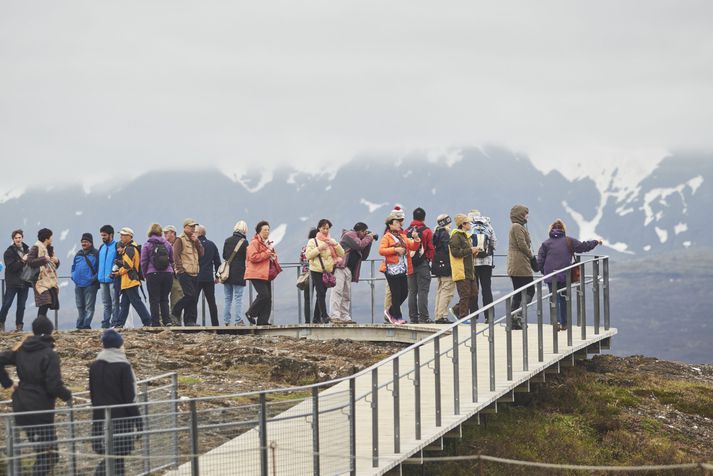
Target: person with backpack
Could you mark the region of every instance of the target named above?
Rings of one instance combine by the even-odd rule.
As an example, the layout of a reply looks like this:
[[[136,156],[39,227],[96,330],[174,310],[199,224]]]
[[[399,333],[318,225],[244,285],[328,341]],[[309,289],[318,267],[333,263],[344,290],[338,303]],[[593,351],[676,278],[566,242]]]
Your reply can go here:
[[[327,310],[326,301],[327,285],[324,279],[324,274],[333,272],[336,266],[341,264],[345,254],[341,244],[332,238],[329,234],[332,224],[328,219],[320,219],[317,226],[318,233],[315,238],[308,241],[306,248],[305,255],[309,262],[310,277],[314,285],[316,293],[315,312],[314,324],[321,323],[325,324],[330,322]],[[336,279],[332,284],[336,284]]]
[[[133,239],[134,233],[131,228],[125,227],[120,230],[121,240],[116,244],[117,252],[117,258],[112,269],[112,277],[119,276],[121,280],[121,290],[120,309],[117,321],[112,323],[112,327],[117,328],[123,328],[126,322],[129,312],[129,306],[133,307],[139,316],[143,325],[147,327],[151,326],[152,320],[151,316],[143,302],[139,293],[139,290],[143,291],[141,284],[141,277],[139,273],[140,267],[140,249]]]
[[[511,277],[513,289],[516,290],[533,282],[533,276],[532,261],[534,257],[531,248],[531,240],[529,232],[526,226],[529,216],[529,208],[523,205],[514,205],[511,209],[510,214],[511,226],[509,232],[508,254],[507,261],[507,274]],[[527,303],[521,304],[521,292],[512,297],[512,310],[520,309],[521,305],[527,305],[533,298],[535,290],[532,285],[526,290]],[[517,310],[512,318],[512,330],[522,330],[522,310]]]
[[[15,321],[15,330],[20,332],[23,328],[24,313],[29,290],[28,283],[22,280],[22,273],[27,264],[27,256],[29,252],[29,246],[23,242],[24,234],[22,230],[18,229],[11,232],[12,243],[5,252],[3,258],[6,266],[5,273],[5,293],[3,297],[3,303],[0,312],[0,332],[4,332],[6,319],[15,297],[17,298]]]
[[[184,295],[174,306],[172,313],[179,321],[183,321],[183,326],[197,326],[198,278],[200,268],[199,259],[204,253],[204,249],[195,232],[195,228],[198,224],[195,220],[188,218],[183,221],[183,233],[175,240],[173,248],[174,260],[176,273]]]
[[[31,475],[49,475],[59,460],[56,429],[54,425],[55,413],[48,410],[54,410],[57,397],[66,402],[72,398],[71,390],[65,386],[62,380],[60,358],[54,349],[55,343],[52,334],[54,328],[52,322],[44,315],[40,315],[32,323],[32,334],[25,338],[10,351],[0,352],[0,384],[5,388],[13,388],[12,401],[12,408],[15,413],[15,424],[26,432],[27,438],[31,444],[26,450],[36,455]],[[5,369],[6,365],[14,365],[19,382],[15,385]]]
[[[116,258],[116,242],[114,239],[114,228],[110,225],[105,225],[100,228],[100,235],[102,242],[98,251],[98,279],[102,296],[102,301],[104,310],[101,328],[109,328],[112,321],[117,319],[119,310],[120,279],[111,277],[111,269]]]
[[[42,315],[46,316],[49,310],[59,310],[60,305],[59,300],[59,287],[57,269],[60,265],[60,261],[55,255],[53,245],[52,247],[53,233],[51,229],[43,228],[38,231],[38,240],[33,247],[30,248],[27,258],[27,264],[33,271],[33,276],[30,278],[33,286],[35,299],[35,304],[38,310],[38,317]]]
[[[133,451],[135,436],[131,433],[143,431],[143,421],[137,405],[132,405],[136,400],[135,378],[133,370],[123,348],[123,337],[113,329],[108,329],[103,332],[101,339],[103,349],[98,354],[95,361],[89,366],[89,390],[92,407],[104,407],[111,406],[110,414],[112,423],[112,455],[114,456],[111,460],[112,468],[108,471],[106,467],[106,458],[101,458],[94,475],[114,474],[116,476],[123,476],[125,472],[125,457]],[[106,413],[104,408],[93,408],[92,413],[92,449],[101,456],[106,453],[104,434]]]
[[[411,238],[418,235],[421,239],[419,248],[415,251],[410,252],[413,269],[413,273],[408,275],[408,297],[409,319],[412,324],[425,323],[434,323],[429,317],[428,304],[428,297],[430,289],[431,275],[431,263],[433,259],[435,250],[433,244],[433,232],[425,223],[426,213],[423,208],[418,207],[413,212],[413,219],[406,231],[407,235]]]
[[[383,237],[380,242],[379,253],[384,259],[379,270],[384,273],[391,293],[391,306],[384,313],[386,322],[399,325],[405,324],[401,311],[401,306],[408,296],[408,280],[407,276],[413,273],[412,261],[410,251],[417,251],[420,247],[420,237],[416,231],[410,238],[402,228],[404,218],[402,210],[398,206],[390,212],[385,221],[386,228]]]
[[[478,210],[471,210],[468,216],[471,221],[471,238],[473,246],[480,247],[482,251],[475,255],[475,272],[476,280],[482,296],[483,307],[493,302],[492,287],[492,271],[494,267],[494,254],[497,244],[497,237],[491,223],[491,219],[482,215]],[[478,297],[477,292],[470,304],[470,313],[478,311]]]
[[[585,253],[592,250],[598,245],[602,244],[601,240],[580,241],[566,236],[566,227],[563,219],[556,219],[549,227],[548,233],[549,237],[539,248],[537,260],[539,269],[546,275],[553,273],[560,269],[565,268],[573,263],[575,253]],[[566,294],[563,290],[557,295],[558,305],[557,326],[558,330],[567,330]],[[567,272],[561,272],[556,275],[557,290],[562,290],[566,287]],[[553,278],[548,276],[545,280],[551,294],[553,290]]]
[[[152,223],[147,232],[148,238],[142,248],[140,259],[140,266],[144,273],[146,280],[151,318],[151,325],[155,327],[172,325],[169,303],[169,296],[172,288],[174,272],[173,247],[162,235],[163,231],[161,225],[157,223]]]
[[[247,233],[247,223],[241,219],[235,225],[233,229],[233,234],[225,240],[222,255],[228,270],[228,278],[221,281],[224,287],[224,302],[223,319],[225,326],[229,326],[231,322],[231,308],[235,313],[234,326],[244,325],[242,313],[242,299],[246,283],[245,279],[246,257],[248,242],[246,237]]]
[[[432,240],[434,248],[434,256],[432,264],[432,272],[438,279],[435,303],[435,322],[438,324],[448,324],[452,322],[448,317],[448,313],[449,305],[455,293],[456,286],[452,278],[449,245],[452,219],[448,214],[442,214],[437,217],[437,227],[434,232]]]
[[[221,265],[220,255],[217,246],[205,236],[206,232],[206,228],[202,225],[196,225],[196,234],[204,250],[204,254],[199,257],[199,269],[197,295],[202,292],[207,302],[212,326],[219,326],[217,306],[215,296],[215,285],[218,281],[217,276],[218,271]]]
[[[466,317],[469,313],[469,309],[470,303],[474,295],[478,292],[474,266],[474,255],[481,251],[481,248],[472,246],[472,242],[470,236],[470,229],[471,223],[466,214],[456,214],[455,219],[456,228],[451,233],[449,245],[452,278],[456,285],[459,297],[459,301],[454,308],[454,312],[459,319]]]
[[[91,329],[91,324],[95,310],[96,298],[99,284],[97,279],[98,273],[98,253],[96,249],[93,245],[93,237],[91,233],[83,233],[80,244],[81,249],[75,254],[71,270],[71,278],[75,285],[75,300],[78,312],[78,318],[76,324],[77,330],[86,329]]]

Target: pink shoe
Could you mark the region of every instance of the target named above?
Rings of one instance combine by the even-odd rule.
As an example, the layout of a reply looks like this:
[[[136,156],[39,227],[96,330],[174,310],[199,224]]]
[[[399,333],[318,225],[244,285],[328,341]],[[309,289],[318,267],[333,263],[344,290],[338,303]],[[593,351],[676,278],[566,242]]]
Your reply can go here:
[[[384,319],[386,323],[394,324],[398,324],[397,319],[393,318],[388,311],[389,310],[384,310],[384,314],[385,318]]]

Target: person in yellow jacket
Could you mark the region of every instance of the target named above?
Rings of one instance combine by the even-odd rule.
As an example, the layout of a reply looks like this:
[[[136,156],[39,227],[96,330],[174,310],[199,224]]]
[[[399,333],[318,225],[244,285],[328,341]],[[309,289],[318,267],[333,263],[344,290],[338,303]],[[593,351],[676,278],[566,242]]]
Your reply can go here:
[[[117,254],[117,258],[112,269],[112,277],[117,276],[121,276],[121,295],[120,306],[117,321],[112,323],[112,327],[117,328],[123,328],[127,319],[129,311],[129,305],[132,306],[139,316],[144,326],[151,326],[151,315],[142,300],[139,294],[141,283],[139,275],[139,266],[140,258],[137,244],[132,240],[128,245],[122,240],[116,243]],[[133,231],[128,228],[122,228],[120,234],[125,236],[130,235],[133,239]]]
[[[340,264],[345,254],[343,247],[335,240],[329,236],[329,231],[333,224],[327,219],[321,219],[317,225],[318,232],[315,238],[308,241],[305,252],[305,256],[309,261],[310,278],[314,284],[316,295],[315,311],[313,323],[330,323],[327,311],[326,300],[326,295],[327,289],[323,280],[323,272],[332,273],[336,265]]]

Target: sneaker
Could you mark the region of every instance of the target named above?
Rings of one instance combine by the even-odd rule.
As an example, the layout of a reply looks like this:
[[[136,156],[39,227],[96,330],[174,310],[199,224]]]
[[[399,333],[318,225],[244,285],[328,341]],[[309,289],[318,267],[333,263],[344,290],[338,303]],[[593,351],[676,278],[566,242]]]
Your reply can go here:
[[[418,322],[418,323],[425,324],[433,324],[434,322],[434,321],[427,317],[425,318],[420,318]]]
[[[395,319],[396,322],[395,323],[399,325],[405,325],[407,322],[403,319]]]
[[[393,324],[398,324],[398,319],[395,318],[391,316],[388,310],[384,310],[385,320],[386,323]]]
[[[440,318],[435,321],[436,324],[452,324],[453,322],[454,321],[450,321],[447,317],[442,317],[444,318]]]
[[[257,322],[255,318],[249,315],[247,311],[246,310],[245,315],[247,319],[250,323],[250,324],[255,325],[257,324]]]
[[[245,324],[244,320],[241,319],[237,321],[232,325],[237,326],[245,326]]]
[[[523,330],[521,321],[517,320],[513,320],[512,323],[511,330]]]

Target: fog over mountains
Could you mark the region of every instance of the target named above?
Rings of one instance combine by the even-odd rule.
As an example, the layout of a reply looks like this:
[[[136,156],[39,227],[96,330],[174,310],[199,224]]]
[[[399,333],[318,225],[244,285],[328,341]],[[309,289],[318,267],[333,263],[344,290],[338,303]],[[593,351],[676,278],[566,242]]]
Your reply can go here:
[[[208,237],[221,245],[237,220],[245,219],[251,228],[262,218],[270,221],[281,260],[294,262],[310,228],[323,216],[332,220],[336,229],[352,227],[356,221],[365,221],[375,233],[383,234],[383,219],[397,202],[403,206],[408,216],[417,205],[426,209],[428,225],[434,225],[438,213],[454,214],[476,208],[491,218],[500,240],[499,252],[506,252],[510,206],[520,202],[530,207],[530,226],[535,252],[546,235],[547,225],[558,216],[568,223],[568,234],[585,239],[601,238],[608,245],[597,249],[599,253],[611,255],[615,261],[657,260],[659,256],[677,256],[680,252],[710,254],[709,214],[713,203],[713,156],[704,154],[676,153],[662,160],[651,174],[636,183],[623,181],[613,170],[608,187],[602,187],[602,177],[568,180],[558,171],[541,172],[527,157],[498,147],[457,149],[439,157],[416,154],[398,159],[385,156],[360,156],[337,170],[307,173],[288,168],[266,171],[256,165],[255,172],[237,177],[213,170],[151,172],[123,183],[117,170],[117,182],[98,185],[87,191],[81,184],[81,170],[77,170],[77,184],[13,193],[0,197],[0,235],[9,243],[11,229],[24,228],[28,244],[33,244],[39,227],[50,227],[55,233],[55,247],[66,265],[78,248],[82,232],[92,232],[98,245],[98,228],[106,223],[134,228],[138,242],[145,241],[145,231],[151,222],[180,226],[184,217],[192,217],[208,228]],[[74,312],[69,291],[62,300],[69,324]],[[622,298],[620,312],[628,312],[628,296],[617,296],[614,289],[614,299]],[[690,349],[668,358],[693,359]],[[636,339],[632,339],[625,354],[636,350]],[[635,270],[628,269],[628,277],[636,283]],[[504,272],[504,258],[500,258],[497,271]],[[70,268],[63,266],[59,272],[67,275]],[[700,331],[694,325],[689,328],[692,333]]]

